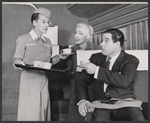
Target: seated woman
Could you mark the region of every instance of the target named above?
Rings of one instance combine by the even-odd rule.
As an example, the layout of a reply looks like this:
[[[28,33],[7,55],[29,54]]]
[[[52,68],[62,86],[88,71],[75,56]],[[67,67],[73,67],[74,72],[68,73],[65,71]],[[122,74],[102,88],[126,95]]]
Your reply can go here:
[[[92,39],[93,29],[90,25],[83,23],[79,23],[76,26],[74,38],[75,36],[75,39],[76,45],[72,46],[71,49],[72,50],[71,52],[75,54],[68,56],[66,56],[61,54],[54,56],[52,60],[55,65],[52,66],[55,68],[62,69],[67,71],[67,75],[66,73],[64,77],[64,74],[57,73],[52,73],[48,75],[49,77],[49,81],[50,81],[49,85],[49,89],[52,94],[53,92],[53,95],[51,95],[51,99],[60,99],[64,96],[62,95],[63,93],[62,91],[63,81],[71,82],[70,81],[72,78],[74,81],[77,75],[76,69],[77,67],[77,61],[76,50],[90,50],[99,49],[101,48],[97,45],[93,43],[92,44]],[[53,76],[59,76],[58,78],[56,77],[55,78],[51,77],[52,75],[53,74]],[[68,46],[64,46],[63,48],[68,48]]]
[[[92,40],[93,28],[89,25],[85,23],[78,23],[76,26],[75,35],[74,35],[75,37],[76,45],[75,45],[71,47],[72,53],[74,53],[74,54],[68,57],[67,60],[68,66],[67,70],[71,73],[73,74],[76,70],[77,66],[77,61],[76,50],[96,50],[100,49],[100,46],[94,43],[92,43]]]
[[[66,71],[71,72],[72,72],[72,73],[76,71],[77,65],[77,61],[76,50],[96,50],[100,49],[100,46],[94,43],[92,43],[93,28],[89,25],[85,23],[78,23],[76,26],[74,38],[75,36],[75,39],[76,45],[75,45],[71,47],[69,48],[71,48],[71,52],[75,54],[68,56],[63,56],[62,54],[54,56],[53,61],[53,62],[58,64],[55,65],[57,65],[61,62],[59,61],[63,61],[60,59],[65,59],[67,62],[67,66]]]

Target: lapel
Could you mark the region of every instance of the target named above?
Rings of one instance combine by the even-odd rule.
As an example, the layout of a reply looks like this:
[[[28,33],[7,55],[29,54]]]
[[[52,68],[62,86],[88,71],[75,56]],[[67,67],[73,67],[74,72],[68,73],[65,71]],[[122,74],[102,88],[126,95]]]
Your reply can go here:
[[[124,60],[124,57],[125,53],[123,49],[120,54],[114,63],[113,68],[112,66],[112,71],[116,71],[120,72],[120,69],[122,64]]]

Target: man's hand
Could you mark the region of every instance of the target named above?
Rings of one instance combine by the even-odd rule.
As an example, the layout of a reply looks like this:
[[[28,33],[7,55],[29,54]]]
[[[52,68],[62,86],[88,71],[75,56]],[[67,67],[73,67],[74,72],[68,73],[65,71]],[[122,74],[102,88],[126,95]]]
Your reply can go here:
[[[88,63],[80,65],[87,71],[87,73],[91,74],[95,74],[95,73],[97,66],[95,64],[91,63]]]
[[[80,103],[76,104],[78,105],[78,110],[80,114],[80,115],[85,116],[88,111],[87,106],[86,107],[87,103],[91,103],[90,102],[84,99],[78,102]]]

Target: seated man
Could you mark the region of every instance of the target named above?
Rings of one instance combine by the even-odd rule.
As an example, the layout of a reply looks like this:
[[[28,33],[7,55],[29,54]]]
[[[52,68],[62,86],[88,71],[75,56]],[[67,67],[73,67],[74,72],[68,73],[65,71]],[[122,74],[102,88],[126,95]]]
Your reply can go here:
[[[133,88],[134,80],[139,62],[139,61],[135,56],[128,54],[122,49],[124,42],[124,36],[122,32],[120,30],[112,28],[107,30],[103,32],[102,39],[103,41],[101,45],[102,49],[102,52],[100,53],[93,54],[90,59],[90,63],[84,64],[80,66],[84,69],[80,75],[76,80],[76,96],[79,113],[83,116],[84,116],[88,115],[90,111],[92,111],[92,115],[91,120],[96,121],[146,121],[146,120],[143,115],[141,110],[141,106],[142,104],[140,100],[136,100],[135,97]],[[88,86],[91,85],[92,83],[94,87],[93,92],[94,90],[94,101],[95,102],[91,103],[88,97]]]

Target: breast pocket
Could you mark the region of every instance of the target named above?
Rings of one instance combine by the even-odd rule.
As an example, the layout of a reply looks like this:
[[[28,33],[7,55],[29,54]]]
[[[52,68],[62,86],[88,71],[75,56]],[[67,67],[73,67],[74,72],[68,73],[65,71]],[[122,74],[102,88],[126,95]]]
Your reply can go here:
[[[35,50],[36,50],[36,44],[26,44],[26,52],[30,54],[31,53]]]

